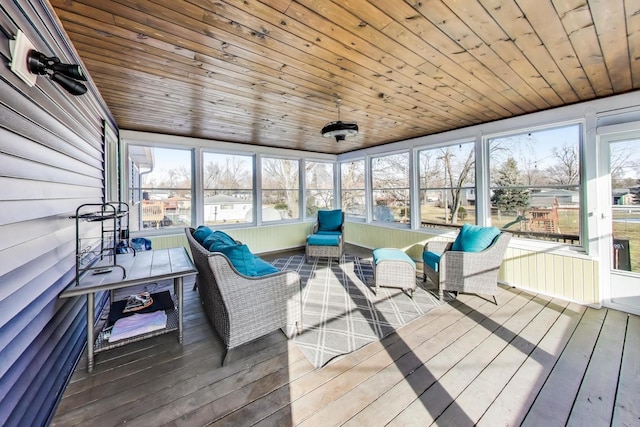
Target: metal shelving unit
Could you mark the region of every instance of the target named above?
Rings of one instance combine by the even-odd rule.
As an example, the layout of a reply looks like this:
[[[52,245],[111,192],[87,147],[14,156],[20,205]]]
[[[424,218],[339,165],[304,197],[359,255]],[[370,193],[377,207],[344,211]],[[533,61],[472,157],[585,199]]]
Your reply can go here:
[[[99,204],[82,204],[76,210],[75,216],[70,217],[76,220],[76,285],[80,285],[80,276],[87,271],[91,271],[95,274],[107,273],[116,268],[122,270],[123,280],[126,276],[126,270],[117,262],[118,251],[125,248],[135,254],[135,250],[129,243],[129,205],[122,202],[108,202]],[[83,249],[81,243],[80,230],[82,222],[100,222],[100,236],[95,238],[100,243],[94,248],[93,246]],[[98,267],[93,265],[93,261],[97,259],[108,261],[100,262]],[[89,265],[84,267],[86,261]]]

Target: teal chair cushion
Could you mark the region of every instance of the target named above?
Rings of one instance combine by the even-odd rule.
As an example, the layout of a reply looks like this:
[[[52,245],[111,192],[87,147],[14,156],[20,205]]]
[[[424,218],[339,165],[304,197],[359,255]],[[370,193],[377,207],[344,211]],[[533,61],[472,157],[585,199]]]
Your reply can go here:
[[[212,231],[209,227],[202,225],[201,225],[194,231],[193,236],[194,238],[198,243],[203,244],[204,240],[213,233],[213,229]]]
[[[482,251],[489,247],[495,239],[500,234],[500,230],[496,227],[485,227],[472,225],[465,223],[459,233],[452,246],[452,251],[477,252]]]
[[[423,260],[424,264],[428,266],[433,270],[437,272],[439,271],[439,262],[442,254],[438,254],[433,252],[425,252],[427,251],[423,252]]]
[[[265,261],[256,255],[254,255],[254,261],[256,268],[256,276],[261,276],[265,275],[279,272],[280,270],[269,263]]]
[[[233,244],[235,245],[220,246],[217,251],[225,254],[238,272],[248,276],[257,276],[257,270],[254,256],[246,245],[241,245]]]
[[[343,233],[340,231],[317,231],[316,234],[321,235],[326,235],[339,236]]]
[[[408,262],[415,268],[415,262],[403,251],[399,249],[393,248],[377,248],[372,251],[374,262],[377,265],[380,261],[389,260],[399,260],[403,261]]]
[[[319,224],[318,231],[338,231],[341,229],[343,217],[341,208],[334,210],[321,210],[317,212],[318,220]]]
[[[339,246],[340,239],[340,235],[331,235],[315,234],[311,234],[307,240],[307,244],[313,246]]]

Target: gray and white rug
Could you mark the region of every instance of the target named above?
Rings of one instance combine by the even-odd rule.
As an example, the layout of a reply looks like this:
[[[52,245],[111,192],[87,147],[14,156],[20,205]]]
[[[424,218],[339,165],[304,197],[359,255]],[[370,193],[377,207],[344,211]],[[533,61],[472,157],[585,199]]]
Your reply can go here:
[[[344,255],[340,261],[323,258],[311,258],[309,264],[305,263],[303,255],[277,259],[272,264],[280,269],[297,271],[301,276],[303,288],[303,333],[295,337],[295,342],[315,367],[320,368],[336,357],[356,350],[369,343],[382,338],[441,304],[436,296],[425,289],[421,278],[417,278],[418,286],[412,299],[400,289],[390,288],[380,288],[379,296],[374,293],[372,261],[354,256]]]

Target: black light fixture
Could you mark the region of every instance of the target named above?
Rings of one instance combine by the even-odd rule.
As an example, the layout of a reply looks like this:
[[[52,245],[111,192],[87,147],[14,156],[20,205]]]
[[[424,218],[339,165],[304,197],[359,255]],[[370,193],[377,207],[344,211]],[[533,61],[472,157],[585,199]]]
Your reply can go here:
[[[321,135],[324,137],[334,137],[336,140],[336,142],[343,141],[348,136],[352,136],[358,134],[358,126],[356,122],[342,122],[340,119],[340,113],[341,99],[337,99],[336,103],[338,110],[338,120],[333,122],[328,123],[322,128]]]
[[[62,63],[58,57],[46,57],[44,54],[32,49],[27,52],[27,67],[30,73],[48,76],[51,80],[59,84],[70,93],[73,95],[81,95],[87,92],[87,87],[77,80],[87,81],[87,80],[80,66],[71,64]]]

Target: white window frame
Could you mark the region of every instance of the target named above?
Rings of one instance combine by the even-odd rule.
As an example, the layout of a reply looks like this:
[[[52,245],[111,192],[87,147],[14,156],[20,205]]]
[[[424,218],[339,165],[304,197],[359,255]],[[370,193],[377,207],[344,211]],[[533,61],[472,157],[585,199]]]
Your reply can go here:
[[[409,211],[411,221],[413,217],[413,205],[415,204],[412,199],[413,192],[412,189],[413,180],[412,153],[410,150],[403,150],[399,151],[393,151],[382,153],[378,153],[368,156],[365,165],[365,182],[367,203],[366,208],[369,221],[378,225],[391,226],[405,228],[411,228],[411,222],[407,223],[402,223],[398,221],[385,221],[374,219],[374,204],[375,200],[373,195],[375,190],[373,186],[373,162],[378,158],[403,155],[407,155],[407,181],[408,187],[406,187],[409,198],[407,208]]]

